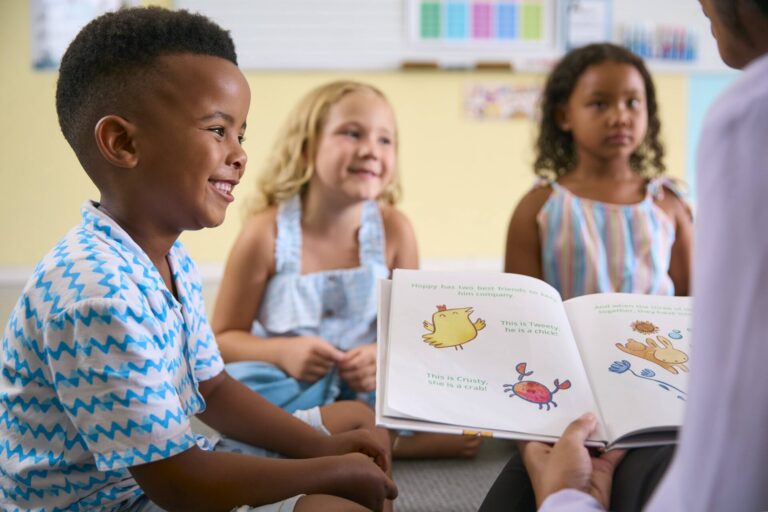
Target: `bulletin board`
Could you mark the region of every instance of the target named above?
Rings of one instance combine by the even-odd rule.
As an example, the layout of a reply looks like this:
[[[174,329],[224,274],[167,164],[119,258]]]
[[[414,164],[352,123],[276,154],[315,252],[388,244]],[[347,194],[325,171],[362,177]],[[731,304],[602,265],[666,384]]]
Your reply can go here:
[[[723,71],[715,45],[709,33],[709,25],[697,0],[226,0],[175,0],[175,7],[205,14],[232,32],[242,68],[256,70],[370,70],[397,69],[405,66],[468,69],[489,64],[502,69],[506,64],[517,71],[545,71],[567,50],[570,10],[581,3],[605,12],[606,27],[603,39],[644,43],[634,49],[648,50],[647,58],[652,68],[663,71]],[[650,54],[656,46],[674,50],[673,54],[664,49],[665,57]]]

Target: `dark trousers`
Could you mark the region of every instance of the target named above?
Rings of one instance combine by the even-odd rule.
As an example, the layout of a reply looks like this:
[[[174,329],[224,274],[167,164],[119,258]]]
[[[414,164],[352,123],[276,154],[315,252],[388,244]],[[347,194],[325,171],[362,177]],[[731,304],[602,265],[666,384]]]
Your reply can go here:
[[[612,488],[610,510],[618,512],[629,512],[640,511],[649,499],[666,471],[673,457],[675,445],[658,447],[630,449],[615,472]],[[512,456],[497,478],[487,494],[478,512],[534,512],[536,508],[535,496],[520,454],[516,449]]]

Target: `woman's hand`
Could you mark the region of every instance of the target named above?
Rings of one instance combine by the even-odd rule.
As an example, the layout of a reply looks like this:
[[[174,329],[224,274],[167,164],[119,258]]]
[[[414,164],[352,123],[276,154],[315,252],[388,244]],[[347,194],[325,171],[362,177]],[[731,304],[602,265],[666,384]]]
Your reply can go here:
[[[521,454],[533,486],[538,507],[550,495],[560,490],[569,488],[579,490],[592,495],[603,507],[608,508],[613,475],[616,467],[625,454],[624,450],[614,450],[602,453],[599,457],[592,457],[584,444],[586,440],[596,427],[597,419],[592,413],[587,413],[569,425],[558,442],[554,446],[537,442],[527,442],[519,443]]]

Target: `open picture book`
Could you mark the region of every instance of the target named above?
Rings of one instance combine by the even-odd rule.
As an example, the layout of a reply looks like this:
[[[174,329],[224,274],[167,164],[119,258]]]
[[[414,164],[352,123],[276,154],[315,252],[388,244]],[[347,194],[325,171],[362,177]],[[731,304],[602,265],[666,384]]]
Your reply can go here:
[[[376,418],[378,425],[404,430],[483,435],[524,440],[556,441],[570,422],[589,410],[597,415],[599,424],[588,445],[609,447],[636,447],[673,443],[682,420],[687,396],[688,361],[691,344],[691,298],[614,293],[589,295],[563,301],[555,289],[543,281],[522,275],[482,272],[434,272],[397,269],[390,281],[380,281]]]

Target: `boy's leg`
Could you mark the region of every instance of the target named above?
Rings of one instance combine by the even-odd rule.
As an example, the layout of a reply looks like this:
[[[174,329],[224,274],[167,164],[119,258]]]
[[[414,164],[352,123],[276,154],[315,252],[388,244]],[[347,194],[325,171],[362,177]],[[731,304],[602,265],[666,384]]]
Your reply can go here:
[[[309,495],[301,497],[293,510],[295,512],[314,512],[318,511],[339,512],[368,512],[368,509],[356,503],[335,496],[325,495]],[[281,509],[279,512],[283,512]]]
[[[475,458],[482,444],[481,437],[417,432],[405,435],[395,432],[395,438],[393,446],[393,459],[446,458]]]

